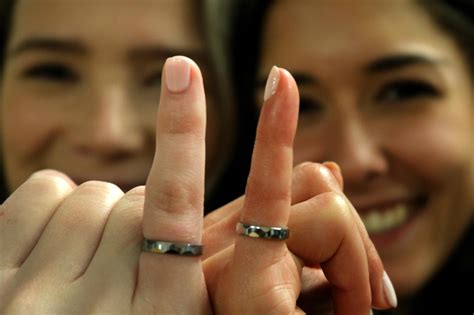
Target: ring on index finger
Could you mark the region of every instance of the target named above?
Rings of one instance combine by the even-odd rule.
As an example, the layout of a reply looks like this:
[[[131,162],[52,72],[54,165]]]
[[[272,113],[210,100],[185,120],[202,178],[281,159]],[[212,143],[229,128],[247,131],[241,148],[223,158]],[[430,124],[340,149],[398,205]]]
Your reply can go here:
[[[284,227],[272,227],[253,225],[240,222],[236,225],[236,230],[238,234],[253,238],[259,238],[277,240],[286,240],[289,236],[289,229]]]

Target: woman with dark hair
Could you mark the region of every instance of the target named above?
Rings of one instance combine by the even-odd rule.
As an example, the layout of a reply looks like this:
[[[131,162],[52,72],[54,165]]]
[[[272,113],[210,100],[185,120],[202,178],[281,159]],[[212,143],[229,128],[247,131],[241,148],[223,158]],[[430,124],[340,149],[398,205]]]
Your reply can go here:
[[[265,73],[274,65],[285,67],[295,76],[300,92],[300,118],[294,146],[295,162],[332,160],[340,165],[344,183],[344,192],[359,213],[395,286],[400,302],[393,314],[471,314],[474,310],[470,287],[474,280],[473,222],[474,196],[474,152],[473,148],[474,86],[474,4],[471,0],[339,1],[306,1],[276,0],[272,1],[236,1],[234,33],[231,43],[234,65],[233,69],[241,106],[255,103],[256,96],[262,93]]]

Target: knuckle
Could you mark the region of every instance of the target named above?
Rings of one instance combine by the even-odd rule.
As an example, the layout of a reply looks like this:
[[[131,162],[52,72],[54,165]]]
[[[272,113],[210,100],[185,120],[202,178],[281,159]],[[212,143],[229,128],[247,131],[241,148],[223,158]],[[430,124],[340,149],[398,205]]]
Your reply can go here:
[[[112,183],[100,181],[88,181],[81,184],[77,189],[77,193],[80,195],[94,195],[99,197],[106,198],[110,196],[115,196],[120,197],[124,195],[121,189],[116,185]]]
[[[31,177],[16,190],[9,197],[2,205],[2,212],[24,208],[25,203],[30,203],[32,199],[36,198],[36,196],[44,196],[41,201],[37,199],[36,201],[49,203],[54,202],[58,202],[64,198],[72,192],[73,188],[69,182],[61,176],[53,176],[37,172],[35,175]]]
[[[45,169],[34,172],[30,177],[30,179],[34,178],[51,177],[57,177],[61,178],[66,181],[70,183],[72,183],[72,180],[65,174],[61,172],[51,169]]]
[[[145,194],[145,187],[144,185],[142,186],[138,186],[133,188],[126,193],[124,197],[139,196],[144,196]]]
[[[23,186],[27,193],[33,193],[54,195],[61,195],[66,192],[72,191],[72,187],[70,183],[65,177],[61,176],[57,176],[46,173],[39,173],[39,172],[26,181]]]
[[[321,171],[322,165],[318,163],[314,163],[308,162],[309,163],[304,163],[300,165],[299,164],[298,173],[298,178],[304,183],[308,185],[315,185],[321,178]]]
[[[85,227],[88,229],[94,228],[101,228],[105,223],[104,219],[110,212],[114,204],[123,196],[123,192],[115,185],[110,183],[97,181],[89,181],[82,184],[62,202],[59,210],[61,223],[65,230],[79,230]]]
[[[203,205],[203,196],[198,191],[198,189],[194,188],[192,184],[188,184],[182,181],[177,182],[175,181],[168,181],[153,190],[149,190],[147,193],[146,203],[152,205],[157,210],[172,213],[182,213],[192,209],[201,208]]]
[[[180,110],[179,107],[173,106],[168,107],[174,109],[168,109],[167,115],[167,119],[163,119],[158,126],[159,130],[172,135],[183,135],[196,133],[197,134],[203,132],[205,128],[204,125],[204,120],[202,116],[184,110]]]
[[[316,197],[318,200],[317,204],[320,206],[323,205],[328,214],[328,220],[330,220],[329,224],[336,229],[344,232],[355,223],[352,219],[352,214],[349,206],[347,202],[343,196],[335,192],[326,192]],[[314,198],[313,200],[315,203],[316,201]]]
[[[139,243],[142,238],[142,226],[143,216],[144,194],[131,192],[125,194],[121,200],[117,202],[111,213],[107,223],[108,227],[107,232],[111,239],[116,240],[119,244],[121,248],[135,247]]]
[[[298,164],[294,167],[294,173],[299,173],[297,174],[303,173],[306,168],[310,168],[313,167],[318,164],[310,161],[305,161]]]
[[[251,204],[258,207],[266,208],[268,204],[280,203],[284,204],[288,203],[291,198],[291,191],[279,183],[273,182],[268,181],[268,179],[261,179],[253,178],[252,184],[247,186],[245,194],[245,205]]]

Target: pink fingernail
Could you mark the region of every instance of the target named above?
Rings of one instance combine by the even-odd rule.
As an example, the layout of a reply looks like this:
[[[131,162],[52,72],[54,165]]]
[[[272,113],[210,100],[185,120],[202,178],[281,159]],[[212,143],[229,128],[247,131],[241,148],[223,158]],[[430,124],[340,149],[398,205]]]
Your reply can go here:
[[[175,93],[179,93],[183,92],[189,88],[190,82],[190,74],[191,68],[189,60],[187,58],[180,56],[175,56],[177,57],[167,58],[165,65],[165,79],[167,88],[170,92]]]
[[[273,66],[269,74],[266,84],[264,95],[264,101],[266,101],[277,92],[278,86],[280,78],[280,72],[278,67],[274,66]]]

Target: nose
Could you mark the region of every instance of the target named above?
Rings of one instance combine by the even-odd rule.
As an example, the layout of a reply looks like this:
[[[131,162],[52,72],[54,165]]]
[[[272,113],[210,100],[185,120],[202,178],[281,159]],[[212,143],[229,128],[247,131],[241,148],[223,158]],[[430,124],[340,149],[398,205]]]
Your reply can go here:
[[[83,125],[79,127],[80,131],[79,140],[76,147],[79,153],[86,155],[95,155],[106,159],[122,157],[132,154],[144,147],[144,138],[143,131],[140,127],[140,123],[132,109],[136,108],[124,89],[117,86],[107,86],[92,92],[85,106],[88,108],[86,116],[81,120]]]
[[[379,140],[378,135],[365,124],[361,118],[353,118],[340,122],[336,132],[337,137],[333,146],[334,149],[332,159],[339,163],[344,177],[344,180],[348,187],[353,183],[359,185],[364,183],[368,183],[372,180],[387,172],[389,167],[388,159],[383,147]]]

